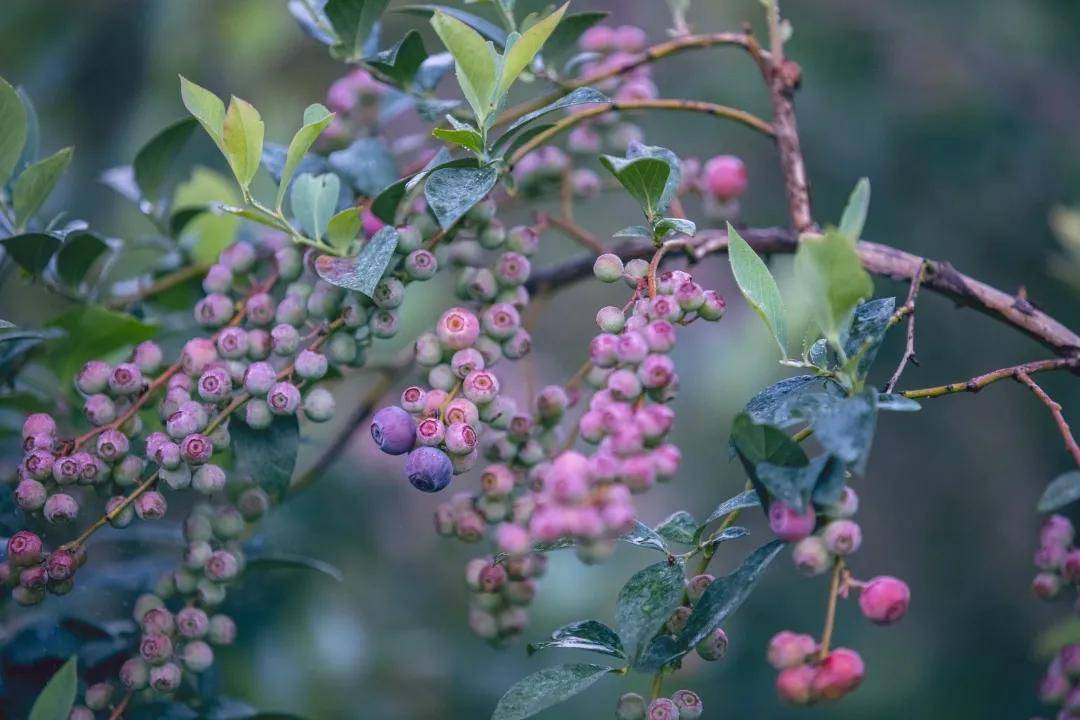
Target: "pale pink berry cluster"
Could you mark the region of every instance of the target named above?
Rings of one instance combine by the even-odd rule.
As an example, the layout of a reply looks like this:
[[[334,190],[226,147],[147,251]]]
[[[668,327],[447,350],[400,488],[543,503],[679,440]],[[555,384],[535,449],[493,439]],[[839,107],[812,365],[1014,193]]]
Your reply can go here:
[[[767,657],[770,664],[779,671],[776,681],[776,689],[781,699],[791,704],[806,705],[824,701],[838,700],[857,688],[864,677],[864,664],[858,653],[848,648],[836,648],[821,656],[818,643],[809,635],[782,631],[773,637],[769,644]]]
[[[1075,588],[1080,579],[1080,549],[1074,545],[1075,531],[1073,524],[1068,518],[1058,514],[1052,514],[1045,519],[1040,531],[1040,545],[1034,555],[1034,563],[1038,570],[1032,583],[1032,589],[1036,596],[1047,601],[1057,599],[1065,588]]]

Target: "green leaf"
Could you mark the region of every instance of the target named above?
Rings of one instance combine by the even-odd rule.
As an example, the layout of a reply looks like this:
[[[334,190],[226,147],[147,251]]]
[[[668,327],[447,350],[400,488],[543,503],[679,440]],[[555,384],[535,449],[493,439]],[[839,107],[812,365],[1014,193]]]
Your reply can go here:
[[[876,406],[878,410],[898,412],[913,412],[921,410],[921,405],[916,401],[899,394],[893,393],[882,393],[877,396]]]
[[[77,656],[72,655],[50,679],[35,701],[30,711],[29,720],[67,720],[75,701],[78,684]]]
[[[0,186],[4,185],[15,169],[27,140],[28,128],[28,114],[17,90],[0,77]]]
[[[464,22],[438,9],[431,18],[433,28],[455,60],[456,74],[466,100],[472,109],[479,125],[484,126],[494,104],[497,79],[496,52],[490,41],[485,41],[479,33]]]
[[[660,159],[644,157],[633,159],[626,159],[602,154],[600,161],[616,178],[627,191],[638,203],[647,218],[651,220],[661,213],[660,204],[670,172],[669,164]]]
[[[306,235],[317,242],[321,240],[326,231],[327,225],[334,213],[340,189],[340,182],[336,174],[330,173],[320,175],[302,174],[293,182],[290,196],[292,212]]]
[[[767,266],[729,222],[728,226],[729,258],[733,273],[741,293],[753,309],[763,320],[777,342],[784,358],[787,354],[786,349],[787,344],[785,310],[779,289]]]
[[[323,574],[339,583],[344,583],[344,574],[339,568],[325,561],[301,555],[288,553],[268,553],[249,558],[246,563],[246,570],[256,570],[260,569],[271,570],[309,570]]]
[[[696,224],[690,220],[679,218],[665,217],[656,222],[653,229],[653,236],[661,240],[670,234],[681,234],[693,237],[696,233]]]
[[[347,148],[331,153],[328,157],[329,167],[341,175],[343,179],[347,180],[357,192],[372,198],[389,185],[397,181],[399,174],[394,158],[386,142],[377,138],[359,138]]]
[[[808,374],[786,378],[765,388],[754,396],[746,405],[744,409],[754,423],[772,425],[781,428],[796,424],[802,420],[802,416],[793,411],[803,395],[824,393],[838,397],[844,397],[844,390],[839,384],[828,378]]]
[[[483,136],[479,131],[467,125],[462,127],[448,128],[435,128],[432,132],[433,136],[445,141],[462,146],[478,155],[483,155],[485,150]],[[449,120],[453,116],[447,116]]]
[[[664,538],[650,527],[639,521],[635,521],[634,527],[628,532],[620,536],[618,540],[642,547],[651,548],[667,554],[669,550]]]
[[[820,494],[823,504],[828,504],[835,492],[834,481],[838,476],[842,482],[844,476],[843,464],[831,455],[823,454],[810,460],[807,465],[794,467],[774,465],[766,462],[757,464],[755,470],[756,477],[772,496],[790,506],[799,513],[803,512],[811,500],[811,496],[819,486],[824,488]]]
[[[444,167],[434,171],[428,176],[425,188],[425,197],[428,204],[443,230],[448,230],[471,208],[488,194],[493,188],[498,178],[498,170],[491,166],[477,168],[463,167]]]
[[[453,161],[449,152],[446,147],[440,147],[439,151],[425,166],[421,171],[411,177],[402,178],[390,184],[381,190],[374,198],[370,206],[372,213],[388,224],[397,224],[397,210],[405,196],[432,171],[446,165],[477,167],[477,162],[475,158],[465,158]]]
[[[684,568],[682,559],[665,560],[649,566],[633,575],[620,591],[617,598],[616,615],[618,630],[624,646],[629,649],[631,659],[636,658],[646,643],[662,626],[681,603],[684,592]]]
[[[160,199],[165,181],[178,155],[193,133],[198,122],[193,118],[185,118],[170,125],[151,138],[137,153],[132,164],[135,181],[143,197],[154,204]]]
[[[61,280],[70,285],[76,286],[81,282],[97,259],[110,248],[108,244],[98,236],[90,232],[80,232],[69,234],[56,256],[56,270]]]
[[[329,112],[323,105],[317,103],[308,106],[303,115],[303,125],[295,134],[289,144],[284,165],[281,171],[275,203],[277,210],[281,209],[285,194],[294,173],[308,151],[318,137],[333,120],[334,114]]]
[[[854,243],[858,241],[861,236],[867,215],[870,198],[870,184],[868,179],[864,177],[858,181],[850,196],[847,204],[843,212],[838,231]]]
[[[518,130],[534,120],[547,114],[563,109],[584,104],[605,103],[610,102],[610,98],[589,86],[576,89],[567,95],[549,104],[523,116],[510,125],[494,144],[492,148],[498,148],[507,142],[514,134]]]
[[[215,209],[220,205],[234,205],[241,200],[234,184],[222,174],[201,166],[194,169],[190,179],[177,186],[172,203],[173,213],[170,221],[174,234],[181,234],[181,244],[188,247],[192,260],[200,264],[208,265],[217,261],[220,251],[234,241],[240,222],[238,218],[215,212],[206,212]]]
[[[343,253],[348,251],[358,236],[362,227],[362,215],[359,207],[350,207],[334,215],[329,221],[326,228],[326,238],[330,246]]]
[[[276,502],[283,500],[288,490],[295,466],[299,445],[299,427],[296,415],[276,416],[267,429],[253,429],[241,420],[237,419],[230,423],[229,427],[234,458],[234,473],[238,479],[245,482],[250,481],[260,485]]]
[[[327,0],[324,11],[339,40],[334,47],[336,56],[345,61],[354,62],[363,58],[364,46],[376,23],[389,3],[389,0]]]
[[[734,418],[731,434],[731,440],[737,450],[753,465],[765,463],[788,467],[797,467],[806,465],[808,461],[804,452],[787,434],[772,425],[755,423],[747,413],[741,413]]]
[[[544,649],[553,648],[580,649],[622,658],[626,657],[619,635],[606,625],[596,620],[586,620],[568,624],[555,630],[551,635],[551,640],[527,645],[527,651],[529,655]]]
[[[760,506],[760,501],[756,492],[752,490],[747,490],[721,503],[710,515],[702,525],[703,527],[714,521],[722,518],[735,511]]]
[[[228,157],[228,153],[223,142],[224,123],[226,112],[224,103],[214,94],[208,90],[188,80],[181,74],[181,99],[189,113],[196,118],[220,150]]]
[[[645,145],[641,143],[633,142],[629,145],[626,155],[627,159],[635,159],[645,157],[659,159],[668,165],[669,173],[658,202],[657,213],[661,214],[666,212],[677,192],[682,179],[681,161],[675,153],[665,147]]]
[[[535,24],[515,39],[513,32],[508,38],[501,75],[498,83],[497,96],[500,97],[506,94],[511,86],[520,74],[533,60],[561,20],[569,4],[568,1],[546,17]]]
[[[42,233],[28,233],[0,239],[0,243],[15,263],[34,276],[40,275],[61,245],[61,241],[53,235]]]
[[[65,385],[89,359],[100,359],[120,349],[131,346],[154,337],[159,329],[155,326],[141,321],[125,313],[115,312],[96,305],[86,305],[70,311],[50,321],[48,325],[66,331],[67,337],[60,351],[49,355],[50,364],[56,369]]]
[[[873,364],[879,347],[888,329],[895,306],[895,298],[890,297],[866,301],[856,308],[848,331],[844,349],[849,359],[861,355],[858,361],[858,371],[860,375],[865,375]]]
[[[337,286],[360,292],[370,297],[381,278],[392,257],[398,242],[398,234],[394,227],[387,225],[379,230],[368,242],[357,256],[349,258],[338,258],[327,255],[318,256],[315,265],[317,273],[326,281]]]
[[[642,225],[635,225],[622,228],[614,233],[612,237],[639,238],[645,238],[652,239],[653,235],[652,229]]]
[[[1075,501],[1080,498],[1080,471],[1074,470],[1060,475],[1048,484],[1038,503],[1037,508],[1038,512],[1049,512],[1057,510]]]
[[[522,720],[533,716],[545,709],[562,702],[578,694],[612,671],[610,667],[588,664],[566,664],[540,670],[527,676],[513,685],[499,701],[490,720]]]
[[[420,34],[415,30],[409,30],[403,38],[390,48],[380,53],[368,60],[368,64],[375,68],[402,88],[408,88],[413,82],[421,66],[428,56]]]
[[[827,450],[845,462],[853,465],[856,472],[863,473],[868,457],[876,425],[876,406],[877,390],[867,387],[860,394],[847,398],[838,398],[821,394],[807,394],[800,399],[797,410],[808,419],[818,442]]]
[[[566,15],[551,34],[544,46],[542,54],[547,67],[554,67],[571,52],[576,49],[576,44],[585,31],[605,18],[610,14],[604,11],[588,11]]]
[[[1040,660],[1048,661],[1056,655],[1066,646],[1080,643],[1080,617],[1074,616],[1063,618],[1038,634],[1034,641],[1033,655]]]
[[[658,534],[670,541],[688,545],[693,543],[695,532],[698,526],[696,521],[691,514],[686,511],[677,511],[657,525],[655,529]]]
[[[702,548],[714,547],[725,542],[742,538],[749,534],[745,527],[739,526],[732,526],[718,533],[711,534],[706,540],[702,541]]]
[[[223,133],[222,138],[227,158],[239,184],[247,191],[260,165],[264,136],[264,125],[258,112],[251,104],[240,98],[232,96],[223,121]]]
[[[501,47],[505,44],[507,33],[497,25],[483,18],[476,15],[451,6],[432,4],[417,4],[394,8],[395,12],[431,17],[437,11],[450,16],[464,23]]]
[[[767,567],[785,545],[784,541],[774,540],[760,547],[750,554],[735,571],[712,582],[697,602],[682,633],[674,641],[664,635],[655,640],[636,667],[644,671],[655,671],[688,652],[738,609],[751,593]]]
[[[53,190],[70,163],[73,152],[73,147],[66,147],[54,154],[27,167],[15,180],[12,193],[12,201],[15,215],[16,227],[24,228],[26,223],[38,210]]]
[[[795,259],[795,270],[796,276],[808,295],[815,320],[824,334],[836,348],[840,348],[845,339],[844,335],[859,303],[873,294],[873,281],[862,265],[853,241],[835,229],[829,227],[823,235],[805,234],[801,237]]]

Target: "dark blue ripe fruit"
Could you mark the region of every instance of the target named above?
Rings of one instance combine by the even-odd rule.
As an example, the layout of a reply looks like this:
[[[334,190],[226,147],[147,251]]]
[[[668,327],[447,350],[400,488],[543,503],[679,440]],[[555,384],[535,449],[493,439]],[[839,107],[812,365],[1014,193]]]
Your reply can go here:
[[[388,406],[378,411],[372,420],[371,429],[372,438],[383,452],[393,455],[399,455],[410,451],[415,444],[416,426],[415,422],[409,414],[399,406]]]
[[[405,472],[411,484],[416,488],[424,492],[437,492],[445,488],[450,483],[453,473],[453,466],[449,457],[439,449],[433,447],[421,446],[409,453],[405,463]]]

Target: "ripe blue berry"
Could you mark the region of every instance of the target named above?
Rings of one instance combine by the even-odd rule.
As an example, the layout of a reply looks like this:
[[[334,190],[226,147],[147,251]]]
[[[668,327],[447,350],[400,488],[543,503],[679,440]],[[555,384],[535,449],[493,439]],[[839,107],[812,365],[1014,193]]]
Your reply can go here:
[[[272,297],[266,293],[257,293],[248,298],[245,304],[245,314],[249,323],[256,326],[265,326],[270,324],[274,320],[275,312],[275,304]],[[231,301],[230,303],[230,314],[231,312]]]
[[[142,373],[136,365],[129,363],[121,363],[114,367],[108,381],[109,391],[116,395],[130,395],[142,391],[143,381]]]
[[[400,407],[394,406],[388,406],[378,411],[372,419],[371,430],[372,437],[381,450],[387,454],[398,455],[408,452],[413,448],[416,440],[416,424],[412,417]]]
[[[450,483],[453,473],[453,465],[449,457],[440,450],[430,447],[419,447],[409,453],[405,465],[405,472],[411,484],[416,488],[424,492],[437,492],[445,488]]]

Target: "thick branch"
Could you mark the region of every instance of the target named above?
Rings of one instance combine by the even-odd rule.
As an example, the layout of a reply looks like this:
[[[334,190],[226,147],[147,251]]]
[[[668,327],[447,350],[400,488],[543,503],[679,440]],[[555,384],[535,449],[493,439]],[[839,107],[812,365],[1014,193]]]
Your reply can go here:
[[[1080,337],[1062,323],[1034,306],[1024,298],[1009,294],[959,272],[947,261],[927,260],[922,287],[952,299],[1013,327],[1041,343],[1058,355],[1071,358],[1080,357]],[[871,273],[897,280],[911,281],[918,276],[923,262],[922,258],[889,246],[860,240],[858,251],[864,267]],[[574,282],[590,275],[595,256],[589,254],[575,257],[552,267],[535,272],[529,283],[529,290],[552,289]],[[797,238],[793,232],[782,228],[741,229],[740,233],[759,254],[792,253],[797,249]],[[727,252],[727,237],[725,231],[716,230],[699,233],[692,259],[699,260],[708,255]],[[646,240],[622,243],[610,249],[625,259],[650,257],[655,249],[652,243]]]

